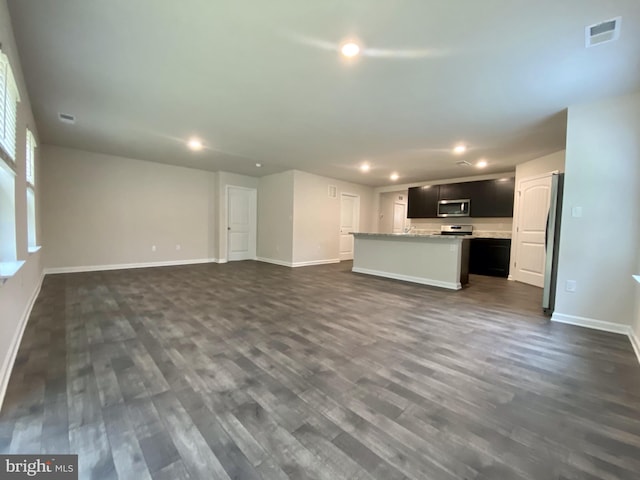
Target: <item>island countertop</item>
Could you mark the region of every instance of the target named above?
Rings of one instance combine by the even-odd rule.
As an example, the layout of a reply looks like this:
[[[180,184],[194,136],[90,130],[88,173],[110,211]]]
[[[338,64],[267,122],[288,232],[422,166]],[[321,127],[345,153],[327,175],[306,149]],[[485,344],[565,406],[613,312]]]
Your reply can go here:
[[[478,238],[471,235],[450,235],[434,234],[412,233],[379,233],[357,232],[351,232],[356,238],[361,237],[368,237],[372,238],[379,237],[383,239],[391,239],[389,238],[398,239],[406,238],[417,239],[445,239],[449,240],[454,239],[462,240],[467,239]]]

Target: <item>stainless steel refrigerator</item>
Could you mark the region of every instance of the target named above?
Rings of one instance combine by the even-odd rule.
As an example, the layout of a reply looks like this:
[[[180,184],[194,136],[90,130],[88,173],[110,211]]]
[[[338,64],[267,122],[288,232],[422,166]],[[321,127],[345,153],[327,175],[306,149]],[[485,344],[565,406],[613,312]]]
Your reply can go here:
[[[563,197],[564,174],[553,174],[552,179],[549,211],[547,217],[547,223],[545,239],[546,260],[544,276],[543,305],[544,312],[549,315],[553,313],[555,306],[555,300],[557,281],[558,260]]]

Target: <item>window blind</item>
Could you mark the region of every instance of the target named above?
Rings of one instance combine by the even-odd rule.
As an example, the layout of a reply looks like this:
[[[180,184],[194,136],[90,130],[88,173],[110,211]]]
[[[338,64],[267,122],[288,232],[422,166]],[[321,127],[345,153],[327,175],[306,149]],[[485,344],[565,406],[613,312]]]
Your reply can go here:
[[[28,185],[33,186],[35,185],[35,153],[36,143],[35,138],[32,132],[27,128],[26,135],[26,181]]]
[[[0,151],[1,157],[11,164],[15,164],[16,152],[16,134],[17,112],[17,104],[19,101],[19,95],[18,91],[8,58],[4,53],[0,52]]]

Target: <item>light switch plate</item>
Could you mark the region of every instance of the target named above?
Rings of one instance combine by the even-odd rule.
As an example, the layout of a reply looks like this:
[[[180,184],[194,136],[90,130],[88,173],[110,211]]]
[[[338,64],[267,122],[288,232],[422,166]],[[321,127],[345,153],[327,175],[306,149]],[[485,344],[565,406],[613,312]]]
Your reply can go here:
[[[572,207],[572,217],[577,218],[583,217],[582,216],[582,207],[580,206],[576,206]]]
[[[575,292],[577,287],[577,284],[575,280],[566,280],[565,286],[565,290],[568,292]]]

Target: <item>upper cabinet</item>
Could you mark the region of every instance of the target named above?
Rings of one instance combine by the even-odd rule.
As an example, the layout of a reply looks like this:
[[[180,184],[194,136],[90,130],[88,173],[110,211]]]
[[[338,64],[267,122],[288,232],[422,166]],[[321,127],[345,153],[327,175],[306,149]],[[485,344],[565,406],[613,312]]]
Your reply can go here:
[[[439,198],[439,185],[433,185],[431,186],[415,187],[409,188],[408,197],[408,209],[407,218],[433,218],[437,217],[437,205]]]
[[[427,186],[428,187],[414,187],[409,189],[408,205],[408,218],[437,218],[437,201],[442,200],[449,200],[470,199],[470,217],[480,218],[495,217],[513,217],[515,178],[510,177],[500,179],[458,183]]]

